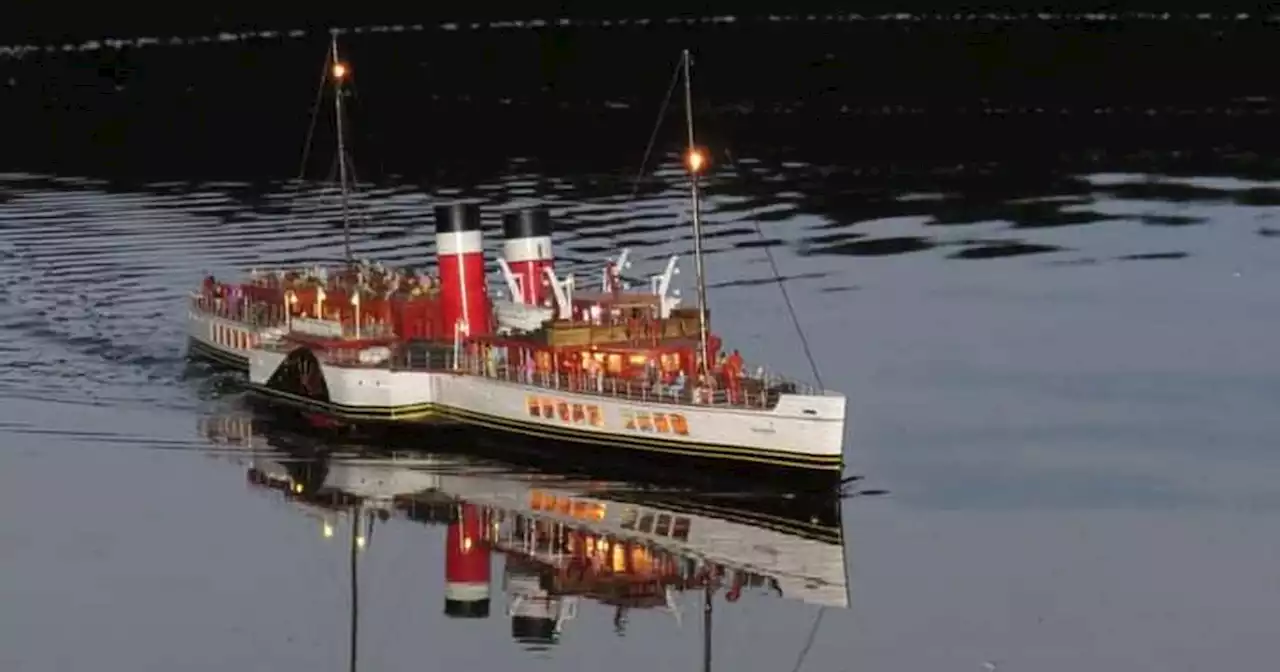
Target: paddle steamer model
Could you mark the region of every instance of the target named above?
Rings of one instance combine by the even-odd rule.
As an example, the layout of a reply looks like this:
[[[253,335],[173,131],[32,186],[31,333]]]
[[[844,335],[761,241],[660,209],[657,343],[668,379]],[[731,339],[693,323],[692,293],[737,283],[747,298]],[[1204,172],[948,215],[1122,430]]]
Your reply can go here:
[[[839,480],[847,403],[843,394],[809,387],[746,367],[736,350],[729,354],[709,325],[701,244],[699,179],[707,160],[694,141],[691,112],[687,155],[698,300],[695,306],[682,306],[672,286],[677,256],[642,289],[627,289],[622,280],[626,252],[603,265],[598,291],[579,291],[574,277],[557,274],[549,212],[537,207],[502,215],[502,255],[496,260],[506,297],[490,291],[487,280],[480,204],[460,202],[435,205],[436,274],[428,276],[355,261],[334,269],[289,270],[252,277],[246,282],[225,284],[211,278],[193,295],[189,320],[192,351],[247,368],[249,387],[259,398],[299,410],[315,421],[346,428],[367,424],[416,427],[426,437],[430,422],[451,421],[523,436],[567,451],[575,443],[595,452],[604,447],[631,449],[633,455],[691,458],[730,472],[763,469],[771,473]],[[332,70],[339,89],[345,70],[334,45]],[[686,106],[690,108],[688,51],[683,58]]]

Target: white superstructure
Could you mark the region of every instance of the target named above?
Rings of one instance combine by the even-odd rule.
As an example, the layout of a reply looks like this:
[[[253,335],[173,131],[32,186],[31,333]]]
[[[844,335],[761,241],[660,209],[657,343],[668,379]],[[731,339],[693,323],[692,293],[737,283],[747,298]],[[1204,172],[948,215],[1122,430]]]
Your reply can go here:
[[[249,381],[254,390],[277,400],[345,420],[397,422],[451,419],[546,438],[589,443],[604,443],[660,454],[680,454],[785,467],[839,471],[842,465],[846,397],[839,393],[780,393],[745,399],[740,404],[684,403],[638,387],[573,390],[523,382],[517,372],[476,367],[440,370],[416,370],[319,362],[308,350],[256,349],[249,355]],[[292,353],[319,371],[324,383],[322,396],[310,396],[272,387],[271,379]]]

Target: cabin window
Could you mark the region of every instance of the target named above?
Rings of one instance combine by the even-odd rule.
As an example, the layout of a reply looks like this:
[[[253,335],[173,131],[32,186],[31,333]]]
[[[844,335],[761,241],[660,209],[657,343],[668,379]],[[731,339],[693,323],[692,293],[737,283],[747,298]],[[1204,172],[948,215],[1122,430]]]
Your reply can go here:
[[[550,353],[543,351],[537,352],[535,359],[538,371],[543,373],[551,371],[551,358]]]
[[[594,426],[599,427],[603,427],[604,424],[601,409],[597,406],[592,405],[586,407],[587,417],[589,423]]]
[[[628,507],[623,511],[620,524],[621,528],[628,530],[634,529],[638,518],[638,513],[636,509],[632,507]]]
[[[649,361],[646,355],[634,354],[629,357],[630,366],[642,367],[647,365]]]
[[[542,405],[540,399],[536,397],[528,397],[527,402],[529,415],[535,417],[540,417]]]
[[[687,422],[684,416],[680,414],[671,414],[669,418],[672,429],[676,434],[683,435],[688,435],[689,431]]]
[[[660,359],[661,367],[664,372],[673,373],[677,372],[680,368],[680,362],[679,355],[674,353],[664,353]]]
[[[670,433],[670,426],[668,421],[668,417],[664,414],[654,414],[654,423],[656,431],[663,433]]]
[[[637,529],[639,532],[647,534],[652,532],[652,528],[654,520],[654,516],[650,513],[646,513],[641,518]]]
[[[622,356],[618,354],[610,354],[608,360],[607,369],[609,373],[617,375],[622,373]]]
[[[530,494],[530,508],[536,511],[545,510],[554,510],[555,497],[547,494],[539,490],[533,490]]]
[[[573,507],[573,517],[582,520],[586,520],[598,522],[604,519],[605,513],[605,506],[603,505],[585,501],[575,501]]]
[[[657,524],[654,533],[661,536],[670,536],[672,517],[667,514],[660,514],[657,519]]]
[[[557,409],[561,420],[566,422],[570,421],[570,411],[569,404],[565,402],[559,402],[557,405]]]
[[[554,406],[551,400],[547,399],[542,399],[542,417],[544,418],[551,419],[554,415]]]
[[[651,572],[653,563],[652,558],[645,548],[635,546],[630,547],[629,562],[633,571],[638,574],[643,574]]]
[[[672,532],[672,538],[678,541],[687,542],[688,540],[691,524],[690,518],[685,517],[677,517],[674,522],[674,526]]]
[[[579,404],[574,404],[572,409],[573,415],[573,421],[576,423],[582,423],[585,419],[585,414],[583,405]]]

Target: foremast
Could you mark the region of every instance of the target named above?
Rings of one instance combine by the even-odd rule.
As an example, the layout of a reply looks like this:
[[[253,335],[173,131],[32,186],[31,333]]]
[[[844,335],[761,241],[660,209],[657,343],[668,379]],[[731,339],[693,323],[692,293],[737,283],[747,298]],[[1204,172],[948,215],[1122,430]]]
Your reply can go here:
[[[340,60],[337,39],[338,30],[334,28],[331,32],[330,54],[331,66],[330,71],[334,92],[335,124],[336,128],[339,176],[341,195],[341,207],[344,241],[344,259],[349,266],[352,262],[350,230],[348,171],[345,132],[343,121],[343,107],[344,85],[348,72],[348,67]]]
[[[705,165],[705,157],[696,145],[693,118],[691,83],[691,54],[686,48],[682,53],[682,63],[685,99],[685,112],[688,141],[686,164],[690,174],[691,204],[696,280],[698,294],[699,340],[701,360],[699,375],[705,375],[711,370],[705,271],[702,244],[699,185],[699,176]]]

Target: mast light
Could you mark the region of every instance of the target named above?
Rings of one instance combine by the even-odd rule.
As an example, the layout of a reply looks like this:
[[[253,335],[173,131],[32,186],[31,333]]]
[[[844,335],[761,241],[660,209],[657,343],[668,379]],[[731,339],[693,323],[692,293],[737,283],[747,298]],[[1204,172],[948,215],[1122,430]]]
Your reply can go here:
[[[702,150],[698,148],[691,148],[687,153],[685,158],[686,166],[692,174],[696,174],[701,173],[706,164],[706,157]]]

